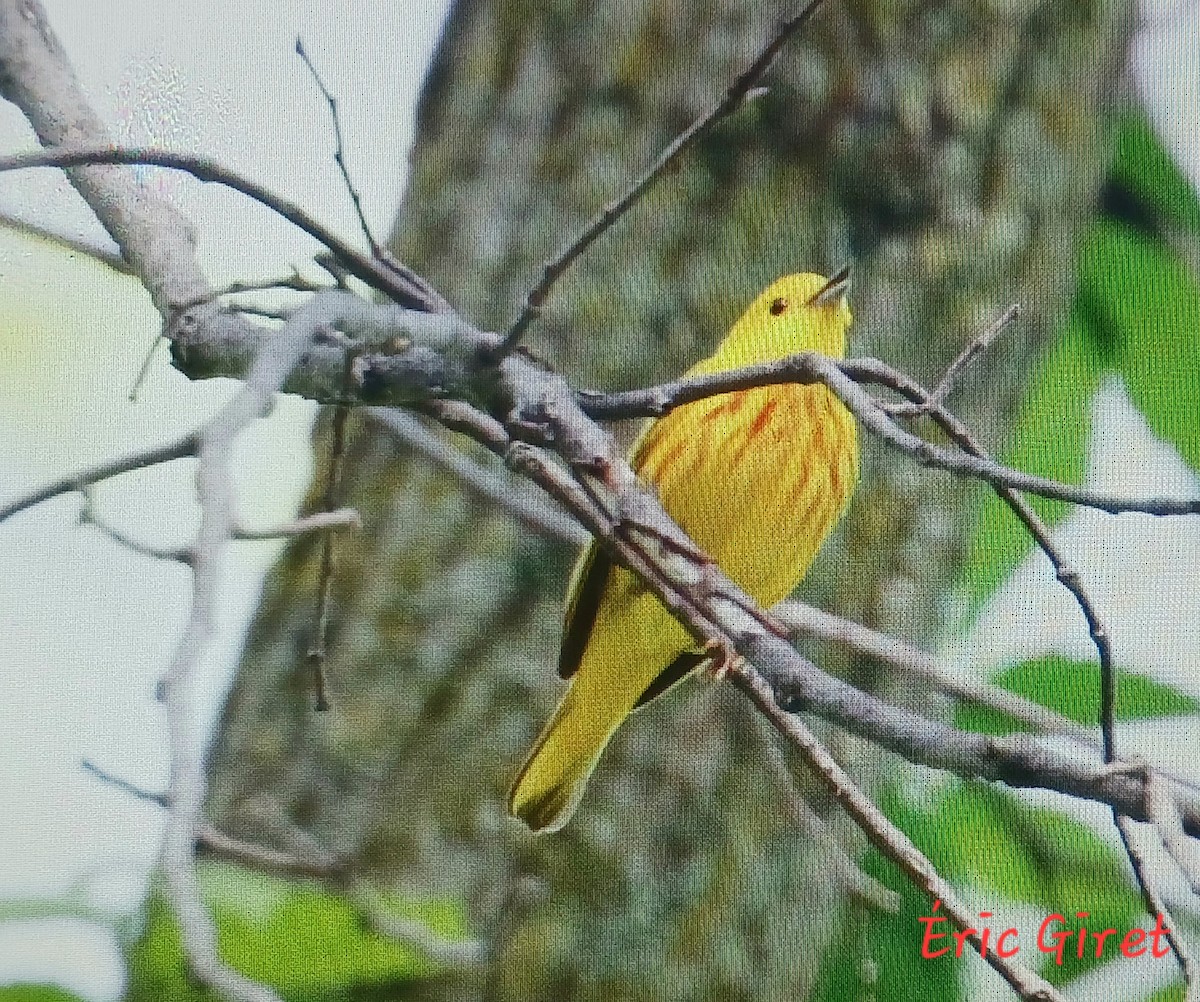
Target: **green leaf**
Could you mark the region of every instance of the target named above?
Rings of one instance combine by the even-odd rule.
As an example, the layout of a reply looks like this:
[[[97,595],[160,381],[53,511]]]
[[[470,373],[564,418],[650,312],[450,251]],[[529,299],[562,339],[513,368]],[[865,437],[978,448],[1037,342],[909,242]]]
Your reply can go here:
[[[1054,654],[1005,668],[993,680],[997,685],[1032,700],[1084,725],[1097,725],[1099,717],[1099,666],[1094,662],[1077,661]],[[1200,703],[1170,687],[1138,674],[1120,671],[1118,675],[1116,717],[1120,720],[1144,719],[1192,713],[1200,709]],[[956,724],[963,729],[992,734],[1005,734],[1026,728],[1008,715],[987,708],[963,705],[956,713]]]
[[[1065,482],[1079,482],[1085,473],[1091,426],[1093,397],[1108,361],[1108,348],[1099,332],[1080,310],[1076,310],[1053,344],[1043,363],[1032,373],[1012,431],[1010,448],[1002,456],[1004,463],[1019,469]],[[991,595],[1031,548],[1032,540],[1017,518],[993,492],[986,493],[981,502],[975,532],[962,567],[962,585],[972,614]],[[1067,507],[1064,503],[1029,498],[1041,517],[1051,524],[1061,518]]]
[[[1192,468],[1200,469],[1200,321],[1200,285],[1188,267],[1171,252],[1125,226],[1103,222],[1093,228],[1080,257],[1080,294],[1117,346],[1116,363],[1131,396],[1156,434],[1173,444]]]
[[[1200,200],[1192,186],[1163,146],[1149,121],[1141,110],[1132,110],[1121,116],[1117,126],[1115,154],[1110,173],[1113,178],[1134,193],[1152,208],[1157,216],[1173,224],[1195,231],[1200,230]]]
[[[384,990],[398,996],[407,986],[434,973],[434,965],[402,943],[367,929],[348,901],[313,884],[294,882],[221,863],[205,863],[200,869],[203,897],[217,924],[220,953],[225,962],[242,973],[275,988],[290,1002],[343,999],[349,991]],[[174,1002],[217,1002],[214,997],[200,990],[188,976],[175,920],[161,895],[151,895],[144,934],[130,951],[128,999]],[[441,903],[416,904],[387,899],[386,903],[398,912],[428,922],[433,933],[451,938],[462,935],[462,919],[451,906]]]
[[[0,1002],[83,1002],[77,995],[55,986],[32,984],[16,984],[0,986]]]

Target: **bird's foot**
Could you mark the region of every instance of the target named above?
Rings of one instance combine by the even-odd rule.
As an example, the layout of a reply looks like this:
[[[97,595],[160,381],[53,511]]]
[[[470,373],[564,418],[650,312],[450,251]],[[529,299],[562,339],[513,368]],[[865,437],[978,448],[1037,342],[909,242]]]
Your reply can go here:
[[[720,638],[714,638],[707,641],[703,649],[706,660],[706,671],[716,680],[724,679],[732,669],[744,666],[746,660],[732,648],[727,640]]]

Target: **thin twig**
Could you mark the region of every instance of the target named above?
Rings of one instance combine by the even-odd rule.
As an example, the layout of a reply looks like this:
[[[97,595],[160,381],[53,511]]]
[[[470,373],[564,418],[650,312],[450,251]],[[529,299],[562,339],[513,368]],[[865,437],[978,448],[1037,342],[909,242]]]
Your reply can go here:
[[[207,296],[180,304],[177,308],[181,310],[188,309],[225,296],[252,292],[278,290],[287,290],[305,293],[316,293],[333,287],[328,284],[314,281],[306,278],[300,274],[299,270],[294,267],[289,275],[250,281],[241,280],[232,282],[218,289],[214,289]]]
[[[443,312],[444,306],[431,304],[428,283],[419,285],[410,280],[410,273],[382,263],[362,254],[296,204],[209,158],[168,151],[153,147],[90,147],[60,148],[0,157],[0,172],[43,167],[69,168],[90,165],[135,165],[154,166],[183,171],[202,181],[229,187],[262,204],[320,242],[332,252],[351,274],[408,308],[428,312]]]
[[[308,859],[270,847],[248,842],[229,835],[207,822],[199,821],[196,827],[196,848],[217,857],[265,871],[301,876],[322,877],[338,877],[345,869],[345,864],[333,859],[318,858]],[[165,809],[169,807],[168,794],[149,791],[107,771],[85,758],[81,764],[82,768],[103,782],[137,799],[155,804]]]
[[[1012,304],[977,337],[971,340],[946,369],[940,381],[930,393],[925,404],[907,402],[889,406],[888,411],[894,416],[918,416],[932,408],[942,405],[962,373],[974,359],[984,352],[1020,313],[1020,304]]]
[[[440,935],[424,921],[397,913],[378,891],[361,881],[354,881],[347,892],[348,901],[363,917],[371,928],[379,934],[413,947],[437,962],[457,967],[479,965],[486,955],[486,946],[482,941],[473,939],[453,940]]]
[[[239,314],[283,322],[288,321],[295,311],[290,308],[271,308],[256,304],[238,301],[232,301],[227,304],[228,308]]]
[[[152,338],[145,353],[137,374],[131,386],[127,398],[130,403],[136,402],[138,394],[145,380],[148,376],[155,352],[160,342],[164,339],[165,329],[160,329]]]
[[[402,410],[386,408],[366,408],[366,415],[424,458],[455,476],[461,484],[483,499],[495,505],[538,534],[572,545],[582,546],[592,538],[578,523],[548,503],[544,494],[520,489],[524,484],[510,480],[466,457],[463,452],[450,446],[427,428],[414,416]]]
[[[720,100],[694,121],[665,148],[651,166],[630,185],[625,192],[604,207],[555,258],[545,263],[540,279],[528,293],[522,311],[504,336],[500,352],[511,351],[519,342],[526,329],[536,318],[556,282],[591,245],[635,204],[686,149],[717,122],[740,106],[751,93],[757,82],[770,67],[788,39],[811,19],[824,0],[811,0],[806,6],[784,22],[747,68],[733,80]]]
[[[124,457],[106,461],[55,481],[27,494],[8,504],[0,507],[0,522],[26,509],[57,496],[81,490],[88,486],[136,470],[175,460],[193,457],[197,454],[198,438],[193,432],[173,442],[139,451]]]
[[[323,80],[303,45],[302,40],[298,37],[295,44],[295,51],[304,63],[322,94],[327,102],[334,131],[335,141],[334,159],[337,164],[350,197],[363,234],[370,248],[373,257],[379,258],[383,251],[381,244],[374,236],[363,212],[361,197],[350,176],[345,158],[343,137],[336,99]]]
[[[73,254],[81,254],[94,260],[123,275],[133,275],[133,270],[119,252],[84,239],[54,230],[41,224],[31,222],[4,210],[0,210],[0,228],[27,235],[66,250]]]
[[[331,533],[323,537],[312,631],[312,642],[308,649],[306,658],[312,672],[315,695],[314,707],[317,712],[329,711],[331,705],[325,668],[327,657],[327,641],[334,569],[334,539]],[[336,405],[333,411],[329,467],[322,499],[322,508],[326,513],[333,510],[336,490],[339,484],[345,449],[345,431],[350,409],[345,405]],[[347,358],[347,375],[352,362]]]
[[[83,759],[80,767],[103,782],[136,799],[156,804],[164,808],[168,806],[168,796],[164,793],[156,793],[109,772],[87,759]]]
[[[1133,870],[1148,914],[1155,918],[1161,918],[1165,927],[1164,934],[1180,968],[1185,984],[1185,1002],[1197,1002],[1197,987],[1200,983],[1200,968],[1187,945],[1178,934],[1171,912],[1150,878],[1148,865],[1137,843],[1132,821],[1114,808],[1112,814],[1127,856]]]
[[[1150,823],[1154,825],[1167,852],[1175,862],[1196,895],[1200,897],[1200,848],[1184,831],[1178,810],[1165,784],[1154,769],[1145,769],[1147,807]]]
[[[167,547],[159,547],[144,543],[133,538],[117,527],[110,524],[98,514],[96,498],[90,487],[85,487],[83,491],[84,503],[79,516],[81,524],[91,525],[112,541],[137,554],[154,559],[181,563],[190,566],[191,554],[189,548]]]
[[[845,848],[830,835],[824,822],[797,787],[796,778],[774,736],[769,723],[762,715],[751,710],[746,701],[741,701],[744,711],[763,738],[762,747],[768,770],[776,780],[782,795],[782,805],[803,839],[820,843],[827,849],[829,860],[845,890],[869,906],[894,914],[900,911],[900,898],[898,894],[858,867]]]
[[[241,541],[264,540],[296,537],[312,533],[361,528],[361,517],[355,508],[340,508],[333,510],[328,510],[301,517],[282,525],[260,529],[236,528],[232,538]]]
[[[797,636],[812,638],[837,644],[895,669],[905,677],[916,676],[959,701],[987,708],[1008,716],[1040,733],[1065,736],[1099,750],[1101,744],[1092,730],[1034,701],[989,683],[950,677],[939,670],[936,658],[923,649],[855,622],[794,600],[786,600],[771,609],[771,615]]]

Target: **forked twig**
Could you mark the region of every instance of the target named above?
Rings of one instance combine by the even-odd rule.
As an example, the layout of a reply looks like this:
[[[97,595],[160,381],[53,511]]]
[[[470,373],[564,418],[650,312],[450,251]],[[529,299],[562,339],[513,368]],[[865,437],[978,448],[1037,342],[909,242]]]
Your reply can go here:
[[[334,157],[342,176],[346,188],[353,203],[356,216],[373,257],[378,258],[383,255],[382,245],[376,239],[364,215],[360,194],[352,180],[346,163],[344,142],[337,102],[336,98],[326,85],[307,52],[300,38],[296,38],[295,51],[307,68],[326,101],[329,109],[335,136],[335,148]]]

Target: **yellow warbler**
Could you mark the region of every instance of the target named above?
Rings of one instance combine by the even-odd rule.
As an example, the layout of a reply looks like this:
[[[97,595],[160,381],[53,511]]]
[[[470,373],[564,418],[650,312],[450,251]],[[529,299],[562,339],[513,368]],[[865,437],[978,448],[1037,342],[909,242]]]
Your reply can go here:
[[[824,385],[786,384],[726,393],[679,407],[648,426],[632,449],[631,466],[656,489],[664,508],[725,573],[765,608],[783,599],[797,586],[844,508],[857,480],[857,437],[853,418]],[[569,587],[558,673],[572,683],[531,751],[510,792],[509,809],[536,831],[557,831],[571,818],[601,753],[619,724],[635,709],[674,684],[707,659],[694,640],[648,589],[593,542],[580,555]],[[711,374],[778,359],[807,349],[842,358],[851,314],[845,300],[848,270],[829,280],[813,273],[778,278],[755,299],[711,356],[690,368],[688,375]]]

